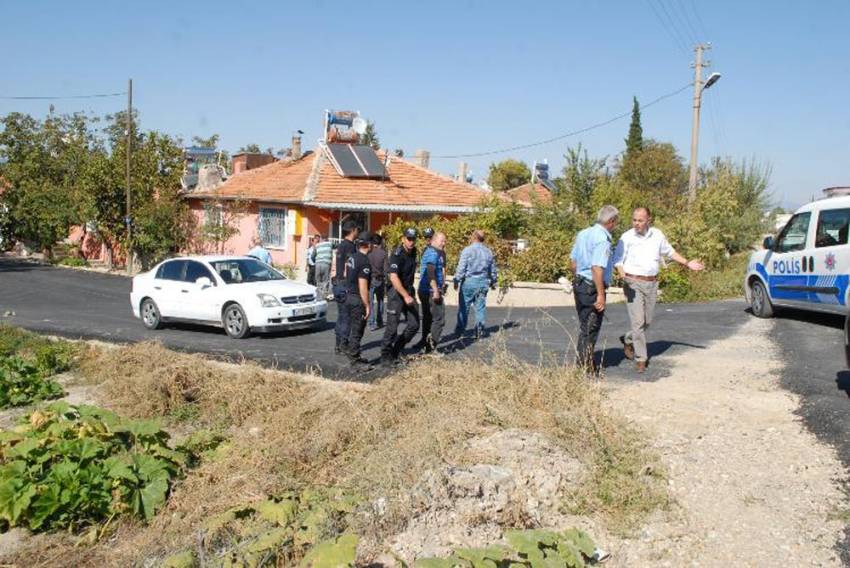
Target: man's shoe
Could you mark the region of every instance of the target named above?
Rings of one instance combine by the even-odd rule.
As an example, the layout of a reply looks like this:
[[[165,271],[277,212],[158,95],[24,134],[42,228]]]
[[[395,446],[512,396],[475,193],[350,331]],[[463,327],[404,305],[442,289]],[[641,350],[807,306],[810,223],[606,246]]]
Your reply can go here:
[[[619,338],[623,345],[624,355],[626,359],[630,360],[634,360],[635,352],[633,343],[627,342],[624,335]]]
[[[646,369],[647,366],[646,361],[638,361],[636,364],[637,369],[638,373],[644,373]]]

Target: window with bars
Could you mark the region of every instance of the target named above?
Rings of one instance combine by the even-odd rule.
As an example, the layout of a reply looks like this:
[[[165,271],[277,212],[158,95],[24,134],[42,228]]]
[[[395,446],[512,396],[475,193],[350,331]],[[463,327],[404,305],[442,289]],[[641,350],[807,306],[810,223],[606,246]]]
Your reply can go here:
[[[286,221],[287,213],[286,209],[270,208],[261,207],[259,210],[259,220],[258,233],[263,245],[267,246],[282,247],[286,247]]]

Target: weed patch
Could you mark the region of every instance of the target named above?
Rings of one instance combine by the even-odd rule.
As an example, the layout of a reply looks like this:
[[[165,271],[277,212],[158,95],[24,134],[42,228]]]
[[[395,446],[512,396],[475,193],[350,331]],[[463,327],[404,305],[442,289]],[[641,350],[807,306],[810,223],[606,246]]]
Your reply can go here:
[[[167,434],[151,422],[125,421],[108,411],[90,406],[73,406],[60,402],[30,414],[27,424],[10,431],[0,431],[0,528],[24,526],[36,531],[63,528],[74,530],[103,521],[116,515],[127,514],[149,520],[164,503],[172,483],[181,472],[187,458],[186,454],[167,447]]]
[[[60,340],[52,340],[30,332],[12,326],[0,325],[0,357],[17,356],[34,366],[46,376],[67,371],[75,364],[82,351],[80,347],[68,341]]]
[[[16,356],[0,356],[0,409],[27,405],[40,401],[58,398],[64,395],[62,387],[54,381],[44,377],[42,372],[35,366]]]

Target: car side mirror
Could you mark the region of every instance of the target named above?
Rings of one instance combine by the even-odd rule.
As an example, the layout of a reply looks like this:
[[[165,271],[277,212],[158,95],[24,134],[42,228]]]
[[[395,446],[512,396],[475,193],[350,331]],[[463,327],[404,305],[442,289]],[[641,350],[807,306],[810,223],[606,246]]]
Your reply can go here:
[[[768,250],[772,250],[773,249],[774,241],[773,236],[768,236],[764,239],[763,244],[763,248]]]
[[[212,287],[212,281],[207,277],[199,277],[195,282],[196,285],[203,289],[207,288]]]

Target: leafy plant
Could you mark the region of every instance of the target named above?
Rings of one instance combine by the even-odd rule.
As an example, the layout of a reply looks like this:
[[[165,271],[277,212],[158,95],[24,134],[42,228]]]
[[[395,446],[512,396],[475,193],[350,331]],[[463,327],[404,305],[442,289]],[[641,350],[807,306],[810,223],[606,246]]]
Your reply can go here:
[[[208,519],[204,526],[205,545],[214,550],[215,558],[205,555],[210,566],[236,567],[284,565],[288,566],[297,565],[314,568],[332,568],[354,565],[358,537],[347,531],[349,515],[354,512],[358,499],[339,490],[327,489],[306,489],[300,492],[289,492],[277,497],[234,508]],[[164,566],[187,567],[196,565],[192,551],[182,551],[166,559]]]
[[[457,548],[448,558],[425,558],[416,560],[415,568],[499,568],[518,567],[541,568],[583,568],[594,555],[596,547],[592,539],[583,531],[572,528],[562,532],[539,530],[514,530],[504,533],[509,545],[493,545],[482,548]]]
[[[66,371],[72,367],[80,350],[75,344],[62,340],[52,340],[15,327],[0,325],[0,357],[9,356],[18,356],[34,366],[46,376]]]
[[[167,445],[169,435],[152,422],[124,420],[109,411],[91,406],[72,406],[62,401],[30,414],[26,423],[10,431],[0,431],[0,527],[26,526],[35,532],[65,527],[74,530],[118,515],[127,514],[149,520],[165,502],[172,483],[182,472],[188,456],[183,452],[172,449]]]
[[[22,406],[45,400],[58,398],[64,395],[62,387],[54,381],[45,377],[43,372],[34,365],[17,356],[7,357],[0,356],[0,409],[4,408]]]

